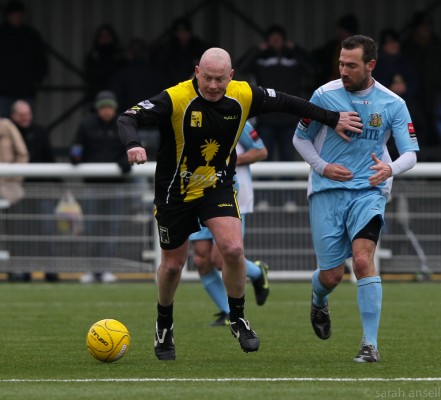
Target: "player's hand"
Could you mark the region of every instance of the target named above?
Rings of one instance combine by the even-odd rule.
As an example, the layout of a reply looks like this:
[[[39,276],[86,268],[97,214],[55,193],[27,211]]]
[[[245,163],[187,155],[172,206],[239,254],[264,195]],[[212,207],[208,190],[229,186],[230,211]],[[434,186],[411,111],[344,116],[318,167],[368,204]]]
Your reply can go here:
[[[340,112],[340,118],[336,127],[335,128],[336,133],[342,138],[346,141],[350,142],[351,138],[344,133],[347,131],[358,133],[362,133],[362,129],[363,125],[359,116],[357,112],[350,111],[352,112]]]
[[[375,163],[376,164],[372,166],[371,165],[370,170],[378,171],[375,174],[368,178],[371,186],[376,186],[381,183],[388,179],[388,178],[392,176],[392,171],[391,166],[377,158],[377,157],[374,152],[373,154],[372,152],[372,158]]]
[[[136,147],[129,149],[127,152],[128,160],[129,164],[143,164],[147,161],[147,157],[145,149],[142,147]]]
[[[350,170],[341,165],[335,164],[328,164],[325,168],[323,175],[324,176],[329,179],[342,182],[352,180],[353,176]]]

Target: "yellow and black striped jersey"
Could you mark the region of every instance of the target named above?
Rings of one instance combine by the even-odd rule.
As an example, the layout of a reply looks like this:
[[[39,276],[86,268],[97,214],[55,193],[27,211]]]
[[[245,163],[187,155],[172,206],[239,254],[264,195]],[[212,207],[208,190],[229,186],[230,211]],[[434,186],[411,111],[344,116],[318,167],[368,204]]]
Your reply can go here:
[[[141,146],[136,130],[141,126],[158,126],[160,131],[160,143],[157,155],[157,164],[155,176],[155,204],[186,202],[201,198],[207,190],[212,190],[225,185],[231,185],[235,174],[236,156],[235,147],[247,119],[254,116],[274,111],[282,111],[317,120],[335,128],[340,114],[319,108],[302,99],[272,90],[251,85],[246,82],[233,80],[228,84],[226,92],[222,99],[216,102],[208,101],[199,93],[196,78],[181,83],[147,100],[141,102],[125,112],[118,119],[120,137],[126,149]]]

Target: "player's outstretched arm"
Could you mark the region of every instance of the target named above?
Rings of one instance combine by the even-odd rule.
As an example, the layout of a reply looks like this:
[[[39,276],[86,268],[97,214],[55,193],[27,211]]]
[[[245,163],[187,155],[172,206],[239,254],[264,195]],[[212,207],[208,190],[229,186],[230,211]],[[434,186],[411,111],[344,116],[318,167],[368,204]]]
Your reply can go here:
[[[335,128],[336,133],[342,138],[346,141],[350,142],[351,138],[344,133],[347,131],[358,133],[362,133],[362,129],[363,125],[359,116],[357,112],[350,111],[352,112],[340,112],[340,117],[336,127]]]

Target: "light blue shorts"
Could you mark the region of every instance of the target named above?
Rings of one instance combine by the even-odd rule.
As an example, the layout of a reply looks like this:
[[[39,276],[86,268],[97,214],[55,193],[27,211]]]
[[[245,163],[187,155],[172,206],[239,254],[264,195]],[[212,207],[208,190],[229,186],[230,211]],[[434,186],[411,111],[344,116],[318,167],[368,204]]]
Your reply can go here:
[[[378,189],[364,189],[362,190],[330,190],[313,194],[309,199],[310,207],[310,221],[312,238],[319,268],[323,270],[331,269],[343,264],[344,260],[352,256],[352,241],[356,234],[367,225],[370,220],[376,216],[380,216],[383,225],[386,199]]]
[[[190,242],[191,241],[204,240],[213,240],[213,237],[211,231],[205,226],[200,225],[200,231],[192,233],[189,237]],[[244,237],[245,231],[245,218],[246,214],[241,214],[242,226],[242,237]]]

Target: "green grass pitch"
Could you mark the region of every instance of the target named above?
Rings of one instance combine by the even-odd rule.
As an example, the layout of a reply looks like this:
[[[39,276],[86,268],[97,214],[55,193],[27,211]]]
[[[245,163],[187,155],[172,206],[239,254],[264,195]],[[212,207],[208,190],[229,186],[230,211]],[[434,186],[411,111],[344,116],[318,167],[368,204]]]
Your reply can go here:
[[[264,307],[256,307],[251,286],[247,287],[246,315],[261,338],[261,349],[256,353],[243,353],[227,327],[208,327],[216,311],[199,283],[181,283],[175,303],[175,338],[177,357],[176,362],[161,362],[155,359],[153,351],[153,336],[156,311],[156,286],[152,283],[120,283],[108,285],[82,285],[74,283],[47,284],[43,283],[17,284],[0,284],[1,355],[0,360],[0,399],[211,399],[320,399],[427,398],[441,398],[441,354],[440,323],[441,285],[434,283],[384,283],[383,288],[383,308],[379,344],[382,360],[379,364],[356,364],[352,360],[359,349],[361,328],[356,300],[356,285],[343,282],[332,295],[330,303],[334,334],[328,341],[321,341],[315,337],[309,322],[310,283],[272,283],[270,298]],[[131,333],[131,346],[128,353],[118,362],[111,364],[99,363],[88,354],[85,344],[86,332],[92,323],[103,318],[115,318],[124,323]]]

